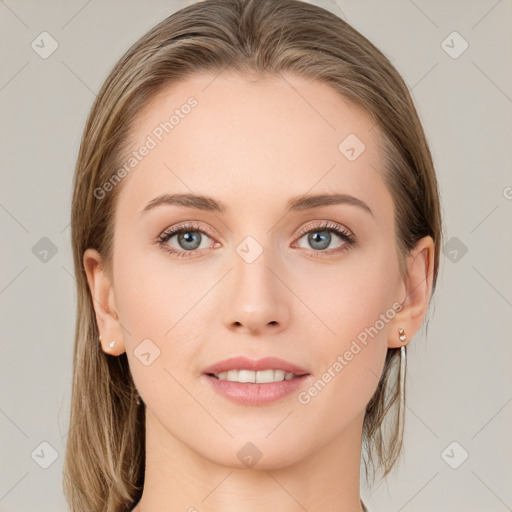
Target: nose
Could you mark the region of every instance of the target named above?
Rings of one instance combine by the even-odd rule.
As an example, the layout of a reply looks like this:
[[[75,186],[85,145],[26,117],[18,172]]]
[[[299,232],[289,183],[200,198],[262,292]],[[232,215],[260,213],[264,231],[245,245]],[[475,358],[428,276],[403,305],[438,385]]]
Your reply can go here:
[[[282,282],[287,280],[279,277],[280,272],[279,267],[271,263],[265,249],[256,260],[249,263],[237,254],[234,255],[234,266],[229,278],[229,287],[223,308],[224,322],[227,328],[233,331],[254,335],[269,334],[276,334],[286,328],[290,315],[288,303],[291,293]]]

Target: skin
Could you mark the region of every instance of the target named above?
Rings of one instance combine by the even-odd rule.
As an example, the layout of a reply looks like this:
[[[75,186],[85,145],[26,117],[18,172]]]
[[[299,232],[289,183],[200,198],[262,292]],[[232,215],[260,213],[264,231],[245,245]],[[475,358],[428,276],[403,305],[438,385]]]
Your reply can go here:
[[[397,329],[404,328],[408,342],[422,325],[432,288],[434,245],[430,236],[420,240],[407,261],[408,277],[400,277],[395,236],[393,199],[379,171],[383,169],[379,129],[368,115],[327,86],[291,74],[258,80],[227,74],[195,76],[158,94],[134,123],[135,148],[192,95],[199,103],[121,182],[117,206],[111,280],[97,251],[88,248],[83,258],[105,352],[115,357],[126,351],[134,381],[146,407],[146,471],[144,491],[136,511],[244,511],[278,510],[285,512],[309,510],[359,512],[361,437],[365,407],[376,390],[388,347],[401,347]],[[215,393],[200,375],[205,367],[231,356],[244,355],[256,359],[272,354],[303,367],[311,374],[304,389],[317,381],[365,328],[373,325],[396,301],[404,306],[308,404],[299,403],[296,393],[264,406],[238,405]],[[155,241],[167,228],[187,221],[212,230],[215,236],[196,233],[202,243],[193,257],[181,258],[164,251]],[[202,193],[227,204],[227,213],[209,212],[177,205],[162,205],[141,214],[148,202],[163,193]],[[284,214],[286,202],[297,195],[338,192],[351,195],[368,204],[374,215],[355,205],[339,204]],[[350,231],[358,240],[354,247],[332,232],[329,246],[320,250],[298,231],[302,227],[316,229],[315,221],[330,221]],[[355,161],[349,161],[337,147],[350,134],[355,134],[367,147]],[[235,249],[250,234],[264,251],[253,263],[247,263]],[[141,363],[133,352],[148,337],[161,353],[148,367]],[[255,465],[247,468],[236,454],[249,441],[263,454]],[[178,250],[191,250],[175,236],[166,244]]]

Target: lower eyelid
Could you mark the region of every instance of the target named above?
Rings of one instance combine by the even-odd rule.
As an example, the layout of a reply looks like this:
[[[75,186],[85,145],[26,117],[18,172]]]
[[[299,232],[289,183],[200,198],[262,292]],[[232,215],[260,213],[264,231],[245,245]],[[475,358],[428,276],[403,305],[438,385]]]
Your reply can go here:
[[[191,225],[185,226],[179,226],[171,232],[167,231],[168,237],[165,231],[159,236],[157,242],[168,252],[172,254],[181,253],[186,253],[191,255],[202,252],[202,251],[219,247],[220,243],[216,241],[213,233],[209,233],[206,229]],[[336,228],[325,226],[314,226],[304,231],[302,229],[301,232],[294,240],[292,247],[300,241],[303,237],[312,232],[317,232],[326,231],[335,235],[344,243],[339,247],[331,249],[318,250],[312,249],[305,249],[313,252],[312,253],[316,256],[326,255],[334,253],[340,253],[351,246],[356,244],[356,239],[349,231],[342,228]],[[197,232],[211,240],[210,247],[187,251],[183,249],[175,248],[168,245],[169,240],[175,236],[184,232]]]

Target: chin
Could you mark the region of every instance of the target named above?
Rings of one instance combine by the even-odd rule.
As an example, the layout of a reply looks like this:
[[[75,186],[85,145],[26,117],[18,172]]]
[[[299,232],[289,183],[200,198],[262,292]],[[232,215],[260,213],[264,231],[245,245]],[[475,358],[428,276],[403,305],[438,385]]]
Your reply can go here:
[[[300,454],[294,450],[292,446],[284,446],[282,439],[277,438],[271,441],[264,439],[249,441],[250,437],[244,436],[244,440],[230,440],[219,454],[217,450],[213,453],[203,453],[202,455],[213,463],[232,469],[276,470],[285,468],[298,462],[301,458]],[[218,443],[215,448],[220,448]],[[201,454],[201,450],[197,452]]]

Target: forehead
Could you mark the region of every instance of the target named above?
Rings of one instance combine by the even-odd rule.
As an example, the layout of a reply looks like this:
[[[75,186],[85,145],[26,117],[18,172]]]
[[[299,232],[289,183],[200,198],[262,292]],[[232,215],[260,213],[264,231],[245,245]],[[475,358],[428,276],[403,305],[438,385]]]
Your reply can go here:
[[[148,147],[124,179],[121,201],[127,205],[144,207],[145,203],[164,192],[191,192],[217,197],[234,209],[251,207],[253,211],[275,201],[284,203],[290,197],[310,193],[334,191],[365,197],[365,202],[377,202],[389,206],[390,198],[381,175],[384,162],[379,148],[380,132],[373,119],[361,108],[348,101],[329,85],[290,74],[255,79],[232,74],[204,74],[192,76],[159,92],[132,123],[133,151],[138,152],[144,146]]]

